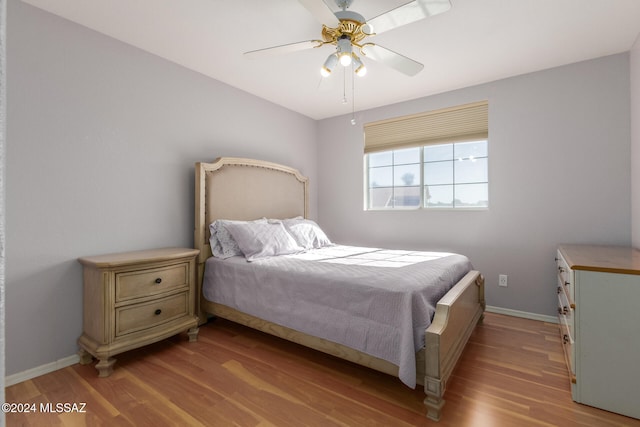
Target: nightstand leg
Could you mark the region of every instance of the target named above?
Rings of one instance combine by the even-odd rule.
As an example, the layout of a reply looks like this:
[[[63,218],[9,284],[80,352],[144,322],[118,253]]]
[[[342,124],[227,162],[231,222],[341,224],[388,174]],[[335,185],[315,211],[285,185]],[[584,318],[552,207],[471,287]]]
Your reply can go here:
[[[79,358],[79,362],[81,365],[85,365],[90,364],[93,362],[93,357],[90,353],[83,349],[80,349],[78,352]]]
[[[113,365],[115,364],[116,360],[115,358],[108,358],[106,359],[100,359],[98,363],[96,364],[96,368],[98,371],[98,376],[101,377],[106,377],[110,376],[113,371]]]
[[[199,328],[198,327],[194,327],[190,329],[187,332],[189,338],[189,342],[195,342],[197,341],[197,337],[199,330]]]

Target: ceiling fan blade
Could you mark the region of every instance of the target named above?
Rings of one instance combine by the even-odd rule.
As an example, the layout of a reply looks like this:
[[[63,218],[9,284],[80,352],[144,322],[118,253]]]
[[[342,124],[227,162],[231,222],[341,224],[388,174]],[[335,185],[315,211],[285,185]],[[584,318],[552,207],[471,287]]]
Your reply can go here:
[[[379,34],[410,23],[432,16],[448,11],[451,7],[450,0],[416,0],[391,10],[367,21],[369,28],[367,32],[372,33]]]
[[[388,49],[372,43],[367,43],[360,49],[364,56],[382,63],[408,76],[414,76],[424,68],[424,65],[400,54]]]
[[[340,22],[333,12],[326,4],[323,0],[298,0],[316,19],[320,23],[332,28],[337,28],[340,24]]]
[[[246,57],[254,59],[289,53],[318,47],[324,43],[318,40],[309,40],[305,41],[299,42],[283,45],[246,52],[244,54]]]

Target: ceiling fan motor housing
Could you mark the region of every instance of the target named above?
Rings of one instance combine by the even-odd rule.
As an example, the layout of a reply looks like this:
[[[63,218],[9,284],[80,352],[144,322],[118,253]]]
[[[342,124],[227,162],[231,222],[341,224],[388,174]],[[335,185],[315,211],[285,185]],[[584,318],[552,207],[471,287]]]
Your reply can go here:
[[[322,35],[323,39],[326,43],[337,44],[337,41],[348,37],[351,43],[361,48],[360,43],[365,37],[370,35],[369,28],[364,18],[358,13],[350,11],[340,11],[335,13],[336,17],[340,20],[340,25],[336,28],[330,28],[323,24]]]

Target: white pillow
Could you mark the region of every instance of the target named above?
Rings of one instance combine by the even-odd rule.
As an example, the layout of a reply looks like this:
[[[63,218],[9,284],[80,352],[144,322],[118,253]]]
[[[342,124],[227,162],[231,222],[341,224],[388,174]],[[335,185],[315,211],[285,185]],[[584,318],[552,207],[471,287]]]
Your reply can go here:
[[[227,225],[239,223],[260,222],[266,222],[266,219],[260,219],[253,221],[244,221],[228,220],[220,219],[222,220],[217,220],[210,224],[210,244],[213,255],[219,258],[224,259],[234,256],[242,256],[243,253],[234,239],[227,229]]]
[[[226,225],[227,230],[230,232],[233,238],[248,261],[266,257],[302,252],[304,248],[298,245],[294,239],[286,230],[281,222],[264,222],[242,223],[231,223]]]
[[[292,235],[299,245],[306,249],[319,248],[332,245],[333,244],[321,228],[314,221],[298,217],[300,218],[295,218],[282,220],[283,223],[288,232]]]

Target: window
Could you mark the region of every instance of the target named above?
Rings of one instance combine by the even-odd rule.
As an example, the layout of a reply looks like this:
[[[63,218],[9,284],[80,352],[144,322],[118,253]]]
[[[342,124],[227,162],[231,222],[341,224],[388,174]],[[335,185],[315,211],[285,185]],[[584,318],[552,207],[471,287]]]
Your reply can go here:
[[[382,208],[409,207],[417,207],[421,206],[421,148],[408,148],[410,149],[396,150],[368,154],[368,165],[369,208],[373,209]]]
[[[481,102],[367,124],[365,130],[366,209],[457,208],[488,208],[488,105],[486,101]]]
[[[423,149],[424,157],[424,207],[435,208],[488,207],[488,165],[487,144],[486,140],[426,146]]]
[[[438,144],[412,148],[370,153],[366,155],[367,173],[367,209],[414,208],[488,208],[488,144],[486,139],[466,142]]]

